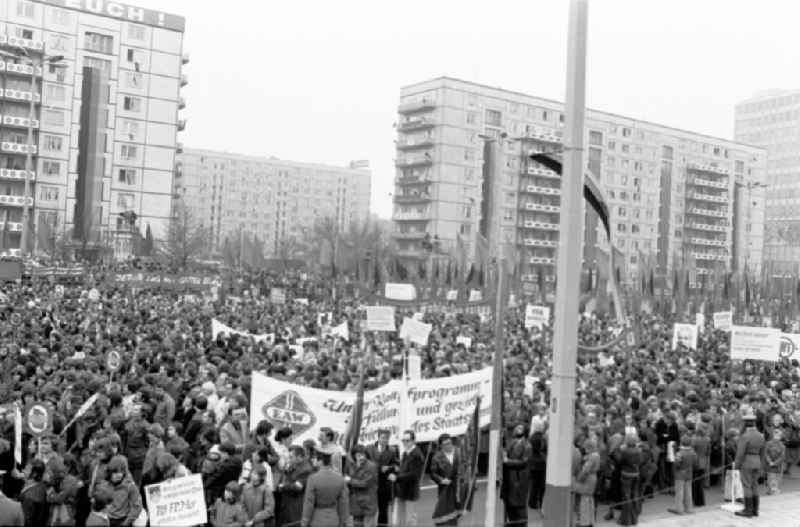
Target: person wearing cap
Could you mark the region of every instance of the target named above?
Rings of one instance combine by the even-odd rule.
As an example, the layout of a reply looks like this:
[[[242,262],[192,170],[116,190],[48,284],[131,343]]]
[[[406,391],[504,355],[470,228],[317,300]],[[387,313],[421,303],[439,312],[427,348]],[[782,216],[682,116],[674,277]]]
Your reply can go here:
[[[309,476],[303,502],[302,512],[301,527],[344,527],[350,524],[349,494],[345,477],[332,466],[332,458],[338,451],[335,445],[329,443],[317,447],[315,457],[318,471]]]
[[[240,500],[241,494],[241,489],[239,485],[236,481],[229,481],[224,488],[223,495],[216,500],[209,511],[209,516],[212,527],[229,527],[233,526],[242,527],[248,522],[248,516]]]
[[[282,481],[277,486],[278,497],[277,501],[278,505],[277,525],[296,524],[300,522],[303,513],[304,495],[309,477],[313,470],[306,458],[305,450],[301,446],[294,445],[289,450],[288,464],[284,473]]]
[[[349,495],[350,513],[353,517],[354,527],[376,527],[378,508],[378,469],[375,463],[367,458],[367,450],[364,446],[359,444],[353,448],[354,463],[348,463],[348,475],[344,477],[348,485]]]
[[[367,456],[376,464],[378,472],[378,485],[377,492],[378,512],[377,525],[387,525],[389,520],[388,513],[389,506],[392,500],[393,488],[392,484],[388,478],[389,474],[393,472],[395,467],[398,463],[398,455],[396,449],[389,445],[390,433],[389,429],[378,429],[378,440],[367,448]]]
[[[438,439],[439,450],[434,455],[431,461],[430,473],[432,480],[437,484],[437,499],[433,515],[433,525],[441,525],[456,526],[461,512],[459,501],[459,480],[460,458],[454,447],[452,437],[448,434],[441,434]]]
[[[524,425],[519,424],[514,429],[514,438],[503,453],[503,475],[501,493],[505,506],[506,524],[512,526],[516,526],[527,523],[527,507],[529,495],[530,475],[530,460],[532,456],[532,447],[525,434]]]
[[[749,517],[758,516],[759,510],[758,478],[763,468],[762,463],[765,451],[765,439],[762,433],[756,428],[756,416],[751,407],[747,407],[742,416],[745,428],[738,441],[734,466],[740,473],[744,497],[744,510],[735,512],[736,516]]]

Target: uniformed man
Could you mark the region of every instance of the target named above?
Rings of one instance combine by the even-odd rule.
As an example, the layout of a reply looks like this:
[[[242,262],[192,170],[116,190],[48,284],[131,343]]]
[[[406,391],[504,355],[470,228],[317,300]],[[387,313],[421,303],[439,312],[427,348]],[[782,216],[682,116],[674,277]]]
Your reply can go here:
[[[338,450],[334,444],[328,444],[317,447],[315,454],[318,471],[308,478],[303,508],[301,527],[344,527],[350,523],[349,500],[347,486],[344,476],[332,467],[332,457]]]
[[[734,513],[738,516],[749,517],[758,516],[759,503],[758,486],[758,478],[762,468],[762,462],[765,446],[765,437],[756,429],[756,417],[752,409],[748,407],[744,410],[742,418],[746,430],[740,436],[737,446],[737,452],[735,460],[735,468],[739,470],[743,489],[745,509]]]

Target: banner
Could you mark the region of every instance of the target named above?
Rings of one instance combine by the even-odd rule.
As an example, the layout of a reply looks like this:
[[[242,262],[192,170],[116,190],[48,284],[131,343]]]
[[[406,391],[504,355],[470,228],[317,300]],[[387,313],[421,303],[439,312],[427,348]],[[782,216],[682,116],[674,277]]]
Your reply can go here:
[[[222,283],[218,276],[198,276],[176,275],[145,273],[118,273],[110,275],[110,279],[118,283],[124,283],[129,284],[134,287],[151,287],[172,288],[176,289],[181,288],[198,289],[207,290],[214,286],[221,287]]]
[[[731,359],[747,360],[746,359],[777,362],[780,356],[781,341],[779,329],[771,328],[740,326],[733,326],[731,334]]]
[[[395,312],[393,307],[389,306],[366,306],[367,320],[366,326],[368,331],[395,331]]]
[[[549,325],[550,312],[550,308],[546,306],[539,306],[528,304],[525,311],[525,328],[528,329],[535,327],[541,331],[544,326]]]
[[[681,344],[686,347],[693,350],[697,350],[698,327],[697,325],[676,323],[673,330],[672,346],[671,348],[673,351],[677,349],[678,345]]]
[[[399,338],[406,339],[419,345],[424,346],[428,344],[428,340],[432,327],[432,325],[421,322],[412,318],[405,317],[400,330]]]
[[[416,299],[416,290],[414,285],[405,283],[386,283],[384,295],[387,299],[405,301],[412,301]]]
[[[343,339],[349,341],[349,333],[348,324],[346,320],[339,325],[331,328],[329,333],[333,336],[338,336]]]
[[[390,430],[393,443],[397,443],[402,429],[409,428],[414,430],[419,442],[435,441],[442,432],[457,436],[463,434],[470,419],[476,396],[481,395],[481,425],[488,425],[490,419],[492,368],[485,369],[456,376],[409,381],[405,398],[408,402],[405,423],[401,423],[401,392],[405,383],[400,380],[393,380],[377,389],[364,391],[364,408],[359,443],[368,444],[377,440],[377,431],[382,428]],[[288,383],[253,371],[250,416],[252,430],[264,418],[277,428],[288,426],[293,430],[293,442],[300,444],[306,439],[317,439],[320,427],[329,427],[339,434],[344,433],[356,396],[354,392],[324,390]]]
[[[271,333],[267,334],[253,334],[246,332],[236,330],[215,319],[212,319],[212,339],[216,340],[217,337],[221,332],[229,335],[239,335],[248,338],[252,338],[257,342],[265,342],[270,343],[274,342],[275,335]]]
[[[280,288],[271,288],[270,293],[270,302],[274,304],[285,304],[286,298],[286,294],[284,290]]]
[[[723,331],[730,332],[733,324],[732,317],[732,311],[726,311],[724,312],[715,312],[713,315],[714,328]]]
[[[183,527],[189,525],[204,525],[208,522],[202,478],[200,474],[192,475],[165,481],[161,483],[146,486],[147,509],[150,525],[156,525],[160,527]]]

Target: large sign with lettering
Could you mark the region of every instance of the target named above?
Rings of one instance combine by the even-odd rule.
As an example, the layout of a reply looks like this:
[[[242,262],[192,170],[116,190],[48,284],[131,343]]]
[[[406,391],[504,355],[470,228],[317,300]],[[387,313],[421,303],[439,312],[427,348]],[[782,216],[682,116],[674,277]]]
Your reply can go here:
[[[37,0],[38,2],[87,13],[114,18],[130,22],[138,23],[183,32],[185,28],[185,17],[129,5],[120,2],[104,0]]]
[[[162,482],[145,487],[150,525],[162,527],[180,527],[188,525],[205,525],[208,521],[204,495],[204,489],[201,475],[196,474]]]

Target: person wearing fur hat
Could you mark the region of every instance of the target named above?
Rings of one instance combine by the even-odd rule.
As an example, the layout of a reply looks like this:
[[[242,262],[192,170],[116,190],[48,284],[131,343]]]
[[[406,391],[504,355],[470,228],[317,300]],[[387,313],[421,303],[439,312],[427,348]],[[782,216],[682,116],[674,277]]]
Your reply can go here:
[[[765,451],[765,439],[762,433],[756,428],[756,416],[751,407],[747,407],[742,416],[745,428],[738,441],[735,462],[735,467],[740,473],[744,497],[744,510],[735,512],[736,516],[749,517],[759,516],[759,509],[758,478],[763,468],[762,463]]]

